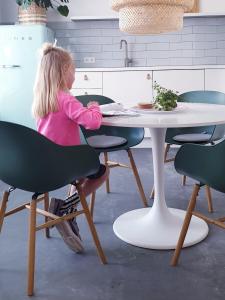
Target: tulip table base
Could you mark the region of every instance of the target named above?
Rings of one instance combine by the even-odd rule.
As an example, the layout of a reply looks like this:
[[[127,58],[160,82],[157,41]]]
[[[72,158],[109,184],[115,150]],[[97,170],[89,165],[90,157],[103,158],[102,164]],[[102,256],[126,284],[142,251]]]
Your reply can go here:
[[[174,249],[177,243],[185,213],[184,211],[167,207],[166,200],[170,194],[169,188],[165,194],[164,183],[164,148],[166,132],[166,128],[174,128],[202,126],[225,124],[225,105],[219,105],[196,103],[185,103],[185,107],[178,103],[178,108],[181,107],[181,110],[169,112],[147,113],[141,114],[137,116],[127,117],[112,117],[104,119],[102,125],[113,126],[149,128],[151,137],[152,145],[153,170],[154,178],[155,196],[152,208],[146,208],[134,210],[126,213],[117,218],[113,226],[115,234],[121,239],[128,243],[141,247],[155,249]],[[208,225],[202,220],[193,216],[184,244],[184,246],[189,246],[197,243],[204,239],[208,233]],[[191,195],[191,191],[186,203],[187,206]],[[149,176],[153,176],[151,170],[149,170]]]
[[[177,243],[184,217],[186,212],[182,210],[170,208],[164,217],[158,218],[157,211],[151,208],[142,208],[125,213],[117,218],[113,226],[113,230],[118,237],[128,243],[140,247],[152,249],[175,249]],[[208,226],[204,221],[194,216],[193,215],[191,222],[184,244],[184,247],[190,246],[199,242],[207,236],[208,232]]]
[[[166,128],[150,128],[150,132],[152,141],[152,150],[153,162],[155,195],[152,209],[148,208],[140,209],[128,212],[119,217],[114,224],[114,231],[117,236],[128,243],[141,247],[155,249],[174,249],[176,246],[183,221],[185,215],[185,211],[167,208],[164,187],[164,147]],[[184,247],[192,245],[199,242],[207,236],[208,232],[208,227],[205,221],[193,216],[191,225],[184,243]]]

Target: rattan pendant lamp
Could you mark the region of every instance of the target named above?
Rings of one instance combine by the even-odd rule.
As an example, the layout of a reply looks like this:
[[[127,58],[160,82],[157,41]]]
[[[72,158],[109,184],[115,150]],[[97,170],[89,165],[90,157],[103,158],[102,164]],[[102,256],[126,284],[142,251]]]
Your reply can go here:
[[[160,33],[178,31],[182,29],[183,25],[183,16],[184,12],[191,9],[194,4],[194,0],[111,0],[111,5],[112,9],[119,12],[119,25],[121,31],[133,34],[156,34]]]

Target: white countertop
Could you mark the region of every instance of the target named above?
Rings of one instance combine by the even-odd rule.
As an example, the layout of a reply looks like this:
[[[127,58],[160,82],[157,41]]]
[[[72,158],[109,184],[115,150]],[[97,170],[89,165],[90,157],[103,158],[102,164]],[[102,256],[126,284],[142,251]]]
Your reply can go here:
[[[137,67],[130,67],[110,68],[77,68],[76,71],[81,72],[101,72],[105,71],[109,72],[118,71],[145,71],[151,70],[155,71],[160,70],[186,70],[205,69],[225,69],[225,65],[196,65],[192,66],[157,66]]]

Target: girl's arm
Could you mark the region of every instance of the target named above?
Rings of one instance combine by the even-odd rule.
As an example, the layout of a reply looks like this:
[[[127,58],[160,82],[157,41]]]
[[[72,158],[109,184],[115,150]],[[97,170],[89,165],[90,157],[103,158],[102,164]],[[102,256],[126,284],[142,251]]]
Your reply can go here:
[[[81,103],[74,97],[70,95],[69,94],[63,102],[63,109],[66,115],[72,120],[78,124],[83,126],[84,128],[89,129],[98,129],[101,125],[102,119],[102,115],[100,111],[99,105],[95,102],[88,105],[88,107],[84,107],[82,103]]]

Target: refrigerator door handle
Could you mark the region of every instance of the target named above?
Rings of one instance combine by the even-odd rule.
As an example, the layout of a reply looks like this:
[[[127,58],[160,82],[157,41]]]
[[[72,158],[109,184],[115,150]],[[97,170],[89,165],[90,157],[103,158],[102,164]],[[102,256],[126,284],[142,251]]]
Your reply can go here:
[[[8,68],[18,68],[22,67],[19,65],[0,65],[0,69],[3,68],[3,69]]]

